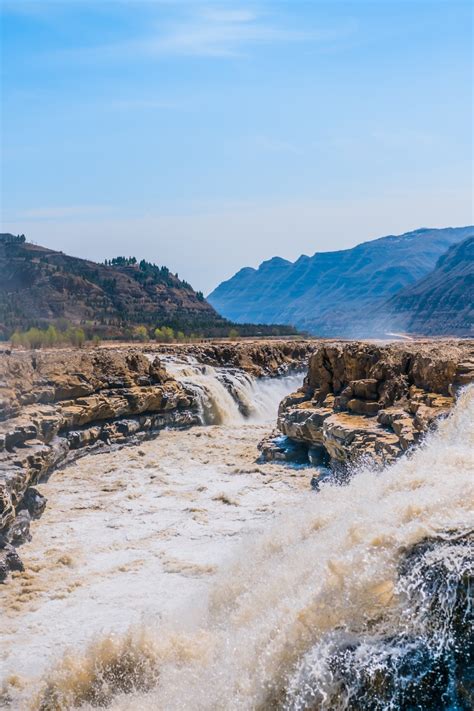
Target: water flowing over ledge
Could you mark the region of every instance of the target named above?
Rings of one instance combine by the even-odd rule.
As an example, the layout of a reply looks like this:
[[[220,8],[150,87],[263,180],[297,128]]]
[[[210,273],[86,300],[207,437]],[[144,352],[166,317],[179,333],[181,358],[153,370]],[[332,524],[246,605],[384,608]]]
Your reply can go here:
[[[252,374],[237,368],[216,367],[201,363],[193,356],[178,357],[171,356],[161,359],[165,368],[193,397],[197,405],[200,423],[208,425],[238,425],[247,421],[256,423],[273,422],[280,403],[285,396],[301,385],[302,373],[294,373],[274,378],[255,378]]]

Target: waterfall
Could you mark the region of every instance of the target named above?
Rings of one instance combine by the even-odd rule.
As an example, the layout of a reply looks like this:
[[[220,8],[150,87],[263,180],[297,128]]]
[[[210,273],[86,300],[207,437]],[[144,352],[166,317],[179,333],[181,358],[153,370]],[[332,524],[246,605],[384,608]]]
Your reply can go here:
[[[450,416],[419,447],[382,471],[361,467],[343,487],[327,481],[316,494],[308,492],[298,507],[283,513],[246,541],[206,594],[194,600],[192,607],[167,620],[132,629],[126,638],[104,638],[90,648],[84,657],[76,655],[48,674],[36,709],[67,709],[105,697],[113,709],[166,709],[170,711],[193,711],[286,709],[290,711],[385,711],[407,709],[458,711],[472,708],[472,688],[468,668],[472,653],[472,531],[474,527],[472,465],[474,387],[463,392]]]
[[[168,372],[193,394],[198,404],[200,418],[202,423],[207,425],[238,424],[245,422],[274,422],[280,401],[289,393],[297,389],[301,385],[303,374],[293,374],[276,378],[256,378],[241,369],[217,367],[200,363],[192,357],[178,358],[164,357],[163,362]]]

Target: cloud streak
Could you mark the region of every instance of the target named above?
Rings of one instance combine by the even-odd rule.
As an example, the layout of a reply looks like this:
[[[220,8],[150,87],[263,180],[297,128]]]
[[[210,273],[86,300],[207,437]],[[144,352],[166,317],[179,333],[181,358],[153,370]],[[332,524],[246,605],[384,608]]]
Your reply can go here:
[[[304,28],[297,26],[284,26],[282,20],[273,21],[268,14],[261,14],[245,8],[239,9],[202,9],[173,20],[161,20],[156,22],[152,31],[141,36],[118,42],[89,47],[66,50],[61,55],[91,60],[150,57],[148,58],[174,57],[231,58],[245,56],[251,48],[264,45],[304,43],[332,43],[349,36],[356,30],[352,22],[336,28]]]

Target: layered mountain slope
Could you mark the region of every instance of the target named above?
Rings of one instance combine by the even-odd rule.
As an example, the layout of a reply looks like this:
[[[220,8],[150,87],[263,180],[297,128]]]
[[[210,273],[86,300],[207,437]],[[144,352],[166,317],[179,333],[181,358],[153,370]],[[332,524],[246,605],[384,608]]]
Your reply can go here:
[[[440,257],[434,270],[424,278],[412,286],[402,290],[393,297],[380,309],[381,317],[387,328],[428,335],[439,335],[456,334],[464,336],[472,335],[474,310],[473,302],[474,290],[474,235],[460,243],[452,246],[444,255]]]
[[[0,235],[0,325],[7,331],[37,323],[51,323],[63,319],[75,324],[90,321],[105,327],[116,327],[125,324],[142,323],[160,325],[165,323],[180,326],[192,322],[198,325],[220,323],[224,321],[206,301],[188,285],[167,269],[145,262],[137,263],[133,260],[119,259],[109,266],[70,256],[22,240],[11,235]]]
[[[425,277],[435,266],[438,259],[451,246],[474,234],[474,227],[423,229],[397,236],[389,236],[361,244],[351,249],[334,252],[317,253],[310,257],[303,255],[294,263],[277,257],[262,263],[258,269],[244,268],[229,280],[220,284],[207,299],[222,315],[238,322],[245,321],[290,323],[318,335],[356,337],[373,333],[372,310],[402,289]]]

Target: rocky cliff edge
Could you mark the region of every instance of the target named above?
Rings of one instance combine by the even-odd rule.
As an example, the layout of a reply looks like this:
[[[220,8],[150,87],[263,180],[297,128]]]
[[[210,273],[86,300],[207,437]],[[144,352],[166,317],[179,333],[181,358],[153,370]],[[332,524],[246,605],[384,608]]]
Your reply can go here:
[[[308,372],[302,388],[288,397],[281,403],[278,420],[280,436],[270,438],[259,445],[265,459],[291,459],[295,457],[319,465],[351,463],[369,459],[381,464],[392,460],[403,453],[426,433],[439,417],[446,415],[453,405],[458,389],[474,380],[474,341],[435,340],[398,343],[387,345],[363,342],[326,342],[318,345],[309,362]]]

